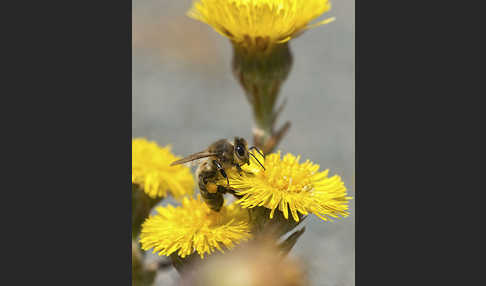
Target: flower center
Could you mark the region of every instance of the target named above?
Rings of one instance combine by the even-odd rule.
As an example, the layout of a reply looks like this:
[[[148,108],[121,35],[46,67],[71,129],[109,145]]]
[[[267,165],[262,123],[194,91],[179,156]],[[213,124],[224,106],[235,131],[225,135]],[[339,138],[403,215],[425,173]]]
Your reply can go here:
[[[262,175],[266,177],[265,180],[270,186],[281,191],[291,193],[297,193],[309,191],[312,189],[312,183],[311,178],[313,174],[309,170],[302,168],[298,165],[290,164],[284,164],[275,168],[269,168],[267,172],[262,172]]]

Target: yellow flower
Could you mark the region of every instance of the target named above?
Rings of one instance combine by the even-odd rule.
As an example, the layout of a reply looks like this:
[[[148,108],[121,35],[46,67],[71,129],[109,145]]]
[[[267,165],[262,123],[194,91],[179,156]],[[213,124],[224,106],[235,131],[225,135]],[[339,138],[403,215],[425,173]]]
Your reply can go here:
[[[297,36],[305,30],[331,22],[335,18],[329,18],[311,25],[308,24],[317,18],[322,14],[330,10],[331,6],[329,0],[200,0],[195,2],[192,8],[187,15],[209,25],[218,32],[232,40],[233,42],[249,46],[254,46],[267,43],[271,45],[274,43],[284,43]]]
[[[181,158],[172,154],[169,146],[161,148],[155,143],[142,138],[132,139],[132,183],[137,184],[152,198],[161,197],[166,197],[169,191],[176,199],[182,198],[186,193],[190,195],[194,193],[194,179],[189,167],[183,165],[171,166],[169,164]]]
[[[170,205],[156,208],[158,214],[149,217],[142,226],[141,239],[142,250],[147,250],[153,248],[153,253],[158,252],[159,255],[164,255],[168,256],[177,251],[178,255],[183,258],[196,252],[203,258],[205,253],[210,254],[216,249],[224,253],[224,248],[230,248],[242,241],[246,241],[250,236],[250,231],[248,219],[248,212],[235,203],[225,206],[218,212],[212,211],[201,199],[199,194],[197,199],[184,197],[181,207],[174,207]]]
[[[319,172],[319,165],[313,163],[308,160],[303,163],[299,163],[300,156],[296,157],[290,153],[285,155],[282,160],[280,152],[268,155],[265,158],[254,152],[259,161],[263,163],[265,170],[252,158],[249,165],[242,166],[243,171],[241,175],[234,169],[227,171],[231,188],[235,189],[237,194],[243,196],[237,202],[246,208],[261,206],[271,209],[270,218],[272,218],[276,209],[280,210],[287,220],[289,209],[295,221],[299,221],[298,212],[304,215],[312,213],[326,221],[340,216],[344,217],[348,215],[348,201],[351,197],[346,196],[346,189],[340,177],[336,175],[328,177],[329,170]],[[225,180],[223,180],[217,184],[225,184]]]

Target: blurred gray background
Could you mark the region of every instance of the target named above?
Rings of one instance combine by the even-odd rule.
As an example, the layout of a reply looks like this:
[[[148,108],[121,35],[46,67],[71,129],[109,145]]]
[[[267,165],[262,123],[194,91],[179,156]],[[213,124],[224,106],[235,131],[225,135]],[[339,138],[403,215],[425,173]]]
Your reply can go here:
[[[144,137],[164,145],[171,144],[175,154],[183,156],[201,150],[217,139],[241,135],[251,141],[252,114],[242,89],[232,75],[230,66],[232,51],[230,42],[206,25],[184,15],[191,5],[192,0],[133,0],[133,56],[132,137]],[[280,126],[287,120],[292,121],[292,127],[278,148],[285,152],[292,152],[321,165],[321,169],[330,168],[330,174],[339,174],[343,179],[350,195],[355,197],[354,182],[355,171],[354,88],[354,1],[350,0],[332,1],[333,8],[320,19],[335,16],[337,21],[310,30],[290,43],[294,58],[293,68],[287,80],[282,86],[279,101],[287,98],[287,105],[276,126]],[[312,214],[305,222],[307,229],[290,254],[298,257],[306,264],[312,285],[355,285],[355,224],[354,200],[351,200],[349,217],[325,223]],[[179,276],[174,269],[158,273],[155,285],[176,285]]]

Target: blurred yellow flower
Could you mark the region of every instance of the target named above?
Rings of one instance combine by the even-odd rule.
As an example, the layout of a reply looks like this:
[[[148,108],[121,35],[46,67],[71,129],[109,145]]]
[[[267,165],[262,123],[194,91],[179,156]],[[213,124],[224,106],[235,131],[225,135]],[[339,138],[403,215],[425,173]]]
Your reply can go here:
[[[140,186],[151,198],[162,197],[166,197],[169,193],[177,199],[181,199],[185,195],[192,195],[194,192],[194,179],[189,167],[182,165],[170,166],[171,163],[181,158],[172,154],[169,146],[161,148],[155,142],[149,141],[143,138],[137,138],[132,140],[132,183]]]
[[[240,242],[248,240],[250,236],[250,231],[248,219],[248,212],[235,203],[229,205],[223,206],[219,212],[212,211],[201,199],[199,194],[197,199],[185,197],[182,203],[182,206],[174,207],[170,205],[156,208],[157,214],[149,217],[142,226],[141,237],[140,241],[143,250],[148,250],[152,248],[154,253],[168,256],[177,251],[178,255],[183,258],[196,252],[203,258],[205,253],[210,254],[216,249],[224,253],[224,248],[229,249]]]
[[[264,164],[265,170],[252,158],[249,165],[241,166],[244,171],[240,174],[234,169],[227,172],[231,188],[235,189],[237,195],[242,196],[237,202],[246,208],[261,206],[271,209],[270,218],[272,218],[276,209],[280,210],[287,220],[289,211],[296,222],[300,220],[297,211],[304,215],[311,213],[326,221],[340,216],[344,217],[348,215],[348,201],[351,197],[346,196],[346,189],[340,177],[336,175],[328,177],[329,170],[318,172],[320,166],[308,161],[299,164],[300,156],[296,157],[290,153],[285,155],[282,160],[280,152],[269,154],[264,158],[256,152],[252,153]],[[226,181],[222,180],[218,184],[224,185]]]
[[[206,23],[221,34],[227,37],[236,43],[248,46],[253,46],[287,42],[298,35],[305,30],[331,22],[335,18],[329,18],[319,22],[309,25],[309,23],[317,18],[322,14],[330,10],[332,4],[327,0],[199,0],[194,3],[192,7],[188,12],[188,16],[200,21]]]

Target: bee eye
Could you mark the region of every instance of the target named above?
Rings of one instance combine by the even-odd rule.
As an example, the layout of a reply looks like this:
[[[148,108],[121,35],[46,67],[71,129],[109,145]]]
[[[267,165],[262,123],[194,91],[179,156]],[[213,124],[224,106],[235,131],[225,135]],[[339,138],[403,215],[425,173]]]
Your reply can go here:
[[[237,146],[236,150],[237,154],[241,157],[244,156],[244,151],[242,147],[241,146]]]

